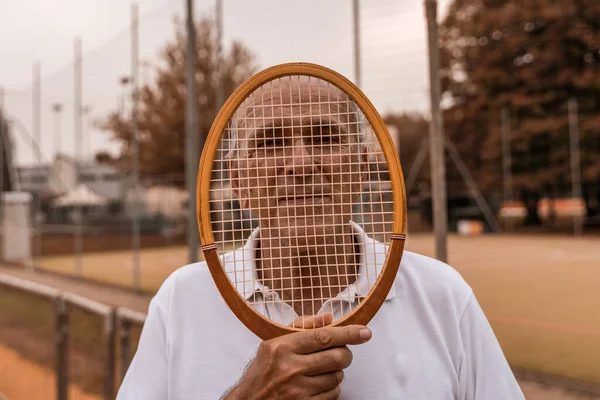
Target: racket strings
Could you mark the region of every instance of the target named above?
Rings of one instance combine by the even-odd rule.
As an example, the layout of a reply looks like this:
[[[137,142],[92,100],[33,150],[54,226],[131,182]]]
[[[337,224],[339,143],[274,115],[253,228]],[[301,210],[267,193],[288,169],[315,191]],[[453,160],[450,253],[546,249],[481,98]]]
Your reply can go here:
[[[235,287],[250,304],[274,322],[287,325],[289,316],[313,315],[320,311],[333,312],[335,320],[343,318],[367,295],[375,283],[386,256],[393,218],[392,188],[382,149],[370,125],[354,101],[332,84],[313,77],[287,76],[267,83],[250,95],[238,109],[222,134],[213,169],[210,194],[212,229],[223,265]]]

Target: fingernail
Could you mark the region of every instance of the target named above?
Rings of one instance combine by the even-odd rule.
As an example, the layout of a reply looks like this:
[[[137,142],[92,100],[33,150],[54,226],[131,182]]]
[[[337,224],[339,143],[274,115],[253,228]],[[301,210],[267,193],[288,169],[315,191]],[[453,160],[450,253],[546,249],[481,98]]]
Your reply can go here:
[[[362,328],[359,332],[359,335],[361,339],[366,340],[370,339],[372,335],[372,333],[370,329],[366,328]]]

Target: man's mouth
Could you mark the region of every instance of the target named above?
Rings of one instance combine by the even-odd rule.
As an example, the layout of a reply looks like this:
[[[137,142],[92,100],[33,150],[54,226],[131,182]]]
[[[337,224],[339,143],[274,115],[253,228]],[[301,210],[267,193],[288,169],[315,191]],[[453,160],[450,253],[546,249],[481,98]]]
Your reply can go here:
[[[288,206],[300,205],[315,204],[321,204],[325,202],[328,197],[320,194],[316,195],[294,196],[287,197],[283,197],[279,199],[279,205]]]

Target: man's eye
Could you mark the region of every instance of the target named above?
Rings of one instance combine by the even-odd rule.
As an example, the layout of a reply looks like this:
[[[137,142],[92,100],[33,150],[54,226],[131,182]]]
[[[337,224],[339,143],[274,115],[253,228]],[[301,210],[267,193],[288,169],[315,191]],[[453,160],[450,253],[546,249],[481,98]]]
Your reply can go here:
[[[318,144],[334,144],[339,143],[339,137],[335,136],[319,136],[314,138],[315,143]]]
[[[278,147],[283,145],[283,140],[281,139],[267,139],[259,141],[258,140],[257,147]]]

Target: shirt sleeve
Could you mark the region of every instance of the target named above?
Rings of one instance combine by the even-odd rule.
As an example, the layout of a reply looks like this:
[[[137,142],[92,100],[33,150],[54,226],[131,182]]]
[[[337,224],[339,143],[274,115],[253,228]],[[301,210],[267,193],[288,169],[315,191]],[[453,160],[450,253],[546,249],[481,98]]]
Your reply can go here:
[[[117,396],[117,400],[136,400],[140,399],[153,400],[163,400],[168,398],[168,368],[166,347],[165,322],[165,316],[154,300],[150,304],[148,314],[142,330],[137,350],[123,381]]]
[[[460,321],[460,331],[463,344],[463,357],[459,372],[461,400],[524,400],[525,398],[515,377],[509,366],[496,337],[487,319],[475,297],[472,293]]]

